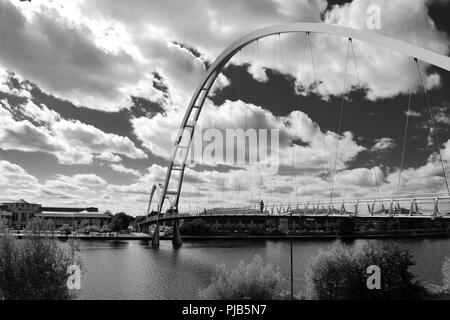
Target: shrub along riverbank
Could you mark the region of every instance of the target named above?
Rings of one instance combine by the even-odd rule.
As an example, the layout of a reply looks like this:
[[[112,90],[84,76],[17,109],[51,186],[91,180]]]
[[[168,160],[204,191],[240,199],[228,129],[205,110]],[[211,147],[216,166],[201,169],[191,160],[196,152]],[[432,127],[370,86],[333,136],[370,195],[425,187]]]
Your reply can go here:
[[[396,245],[390,244],[369,244],[357,249],[347,249],[338,243],[329,250],[322,252],[309,261],[308,270],[306,274],[306,286],[296,294],[296,299],[327,300],[372,300],[425,299],[447,298],[450,292],[450,259],[447,258],[442,268],[443,276],[443,286],[420,283],[410,269],[415,263],[412,255],[409,251],[401,249]],[[225,269],[223,265],[219,266],[209,286],[199,292],[200,298],[207,299],[239,300],[244,299],[286,299],[289,295],[281,290],[282,278],[279,269],[274,267],[269,264],[265,265],[259,256],[255,256],[252,262],[246,265],[241,261],[237,269],[230,271]],[[379,285],[376,278],[373,283],[370,277],[376,276],[375,272],[379,272]]]
[[[49,235],[49,226],[45,224],[42,220],[37,219],[32,221],[28,227],[33,234],[38,235],[45,232],[46,236],[31,236],[18,239],[10,235],[4,226],[0,226],[0,270],[0,292],[4,295],[0,299],[13,300],[62,300],[74,298],[73,291],[69,290],[67,283],[69,276],[68,272],[69,266],[77,265],[82,271],[83,265],[79,250],[75,243],[69,241],[66,246],[61,246],[58,242],[57,238]]]

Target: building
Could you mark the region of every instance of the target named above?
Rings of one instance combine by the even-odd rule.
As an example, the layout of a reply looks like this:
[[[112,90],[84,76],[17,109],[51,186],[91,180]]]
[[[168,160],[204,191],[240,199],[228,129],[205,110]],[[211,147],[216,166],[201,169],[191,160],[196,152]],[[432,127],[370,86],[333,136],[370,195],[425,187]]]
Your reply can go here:
[[[5,216],[5,217],[9,215],[9,219],[7,219],[7,225],[15,229],[21,229],[25,228],[27,224],[30,220],[34,218],[35,214],[40,211],[41,205],[37,204],[29,203],[22,199],[16,202],[4,203],[0,203],[0,210],[2,213],[2,217]]]
[[[59,228],[63,226],[68,226],[75,230],[81,228],[88,226],[96,226],[101,227],[110,223],[112,216],[104,213],[99,213],[98,208],[90,207],[85,208],[63,207],[44,207],[40,204],[29,203],[21,199],[20,201],[0,204],[0,218],[5,221],[8,227],[14,229],[24,229],[33,218],[40,218],[52,222],[55,227]]]
[[[13,213],[12,212],[4,211],[1,208],[0,210],[0,221],[5,221],[3,222],[7,225],[5,226],[11,226],[12,224]]]

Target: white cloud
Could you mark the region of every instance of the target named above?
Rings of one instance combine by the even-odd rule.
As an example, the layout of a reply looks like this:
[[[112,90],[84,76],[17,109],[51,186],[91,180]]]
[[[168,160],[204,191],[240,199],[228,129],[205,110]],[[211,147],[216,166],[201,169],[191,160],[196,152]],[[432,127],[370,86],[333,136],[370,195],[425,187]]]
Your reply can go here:
[[[10,76],[7,71],[0,67],[0,91],[13,95],[21,97],[30,98],[31,98],[31,94],[29,91],[30,88],[26,85],[21,86],[20,88],[16,88],[11,85],[10,82],[9,76]]]
[[[372,152],[375,152],[386,151],[395,147],[396,145],[393,138],[384,137],[383,138],[377,139],[376,138],[374,146],[371,149]]]
[[[94,157],[96,158],[96,159],[104,161],[109,162],[115,163],[120,162],[122,161],[121,157],[117,155],[115,155],[109,152],[104,152]]]
[[[338,169],[345,167],[345,162],[354,159],[357,154],[365,149],[356,143],[352,134],[347,132],[340,136],[332,132],[321,133],[320,127],[315,123],[304,113],[300,111],[294,111],[285,117],[276,117],[270,112],[258,106],[240,101],[231,101],[227,100],[220,106],[216,108],[210,101],[206,103],[201,116],[197,125],[196,134],[200,133],[200,128],[204,131],[211,127],[221,130],[224,140],[224,160],[226,156],[226,147],[232,145],[232,141],[226,141],[225,129],[275,129],[279,130],[279,147],[273,145],[271,152],[272,158],[265,161],[274,161],[278,159],[281,166],[291,166],[294,160],[297,167],[320,170],[325,170],[326,164],[324,145],[325,140],[328,162],[333,165],[337,142],[339,139],[339,151],[336,165]],[[164,116],[160,114],[150,119],[146,118],[137,118],[132,120],[134,133],[153,154],[169,159],[172,151],[174,134],[178,131],[179,113],[172,112]],[[248,151],[258,154],[258,145],[235,145],[240,152]],[[300,140],[309,145],[305,146],[295,145],[291,148],[291,140]],[[202,164],[214,165],[221,163],[226,164],[220,159],[213,159],[218,162],[207,161]],[[236,165],[236,163],[225,163],[229,165]],[[199,158],[194,158],[194,161],[199,161]],[[270,136],[267,142],[270,143]]]
[[[5,188],[17,186],[24,188],[30,187],[37,183],[38,183],[38,179],[31,175],[18,165],[9,162],[4,160],[0,160],[0,177],[1,185]]]
[[[137,95],[168,105],[185,106],[199,80],[205,71],[204,61],[211,61],[234,40],[246,33],[267,25],[291,22],[322,22],[321,15],[328,5],[324,0],[312,2],[307,0],[287,1],[270,0],[234,1],[225,4],[219,1],[137,1],[131,5],[118,1],[101,1],[58,4],[49,2],[30,5],[7,1],[1,3],[5,18],[0,23],[0,41],[5,44],[0,49],[0,63],[36,83],[47,91],[81,105],[109,110],[130,106],[129,95]],[[442,32],[438,31],[428,15],[425,0],[392,2],[385,0],[355,0],[349,4],[334,7],[325,16],[325,22],[362,29],[366,29],[367,7],[374,4],[381,8],[383,33],[443,54],[448,52],[449,38]],[[409,58],[355,41],[361,81],[368,88],[370,99],[394,96],[417,86],[417,74]],[[245,49],[232,60],[237,63],[250,60],[249,70],[258,81],[267,81],[264,65],[291,73],[306,89],[313,81],[312,69],[307,56],[305,65],[299,63],[303,35],[281,35],[284,58],[282,66],[275,37],[260,40],[258,55],[253,45]],[[324,96],[341,93],[346,45],[344,39],[312,34],[318,78],[322,83],[314,90]],[[169,88],[170,101],[166,101],[163,93],[152,86],[155,71],[162,75]],[[439,85],[441,80],[435,73],[424,78],[429,88]],[[215,90],[230,83],[220,75]],[[349,85],[357,84],[354,73],[351,77]],[[203,54],[199,56],[190,51],[191,47]]]
[[[136,176],[140,176],[140,175],[139,171],[130,168],[126,168],[124,165],[120,164],[111,164],[110,166],[113,170],[121,173],[134,175]]]
[[[405,115],[409,116],[410,117],[420,117],[421,115],[421,113],[413,110],[409,110],[411,111],[405,111]]]
[[[393,2],[385,0],[355,0],[342,6],[334,6],[332,10],[328,12],[325,19],[326,23],[336,24],[359,29],[366,29],[366,23],[368,16],[366,10],[371,4],[380,7],[381,19],[381,30],[371,30],[397,39],[446,55],[449,51],[449,37],[443,32],[438,30],[428,15],[427,0],[414,1],[402,0]],[[417,70],[411,58],[387,51],[387,50],[355,41],[355,49],[357,53],[359,72],[362,83],[369,89],[368,98],[373,99],[395,96],[400,93],[407,93],[410,88],[418,88],[418,79]],[[431,74],[426,76],[425,81],[428,88],[435,87],[441,83],[438,74]],[[343,57],[344,48],[341,46],[340,52]],[[423,63],[420,68],[425,71],[426,67]],[[336,51],[329,51],[336,55]]]
[[[25,104],[16,108],[11,107],[6,100],[2,100],[0,106],[0,117],[2,124],[0,131],[0,148],[7,150],[19,150],[29,152],[44,152],[52,154],[57,157],[61,164],[88,164],[92,162],[95,155],[105,153],[117,153],[132,158],[146,158],[146,154],[141,149],[137,148],[129,138],[104,132],[91,125],[84,124],[79,121],[62,119],[56,112],[50,110],[43,105],[39,107],[29,101]],[[17,111],[22,112],[22,116],[26,116],[31,120],[26,119],[15,121],[13,115]],[[42,126],[34,124],[29,120],[39,122]]]
[[[69,184],[84,187],[103,187],[107,185],[107,182],[102,178],[94,174],[75,174],[77,175],[70,176],[60,175],[56,175],[56,179],[62,181],[69,183]]]
[[[130,105],[129,95],[137,95],[160,103],[166,112],[149,119],[143,117],[132,119],[134,133],[153,154],[168,159],[173,144],[172,137],[177,130],[191,94],[205,71],[205,62],[209,63],[234,40],[248,32],[272,24],[303,21],[321,22],[320,15],[327,6],[327,1],[285,0],[215,1],[137,0],[131,5],[122,1],[100,0],[75,3],[23,3],[7,1],[0,2],[0,8],[4,14],[0,20],[0,90],[20,97],[30,97],[29,87],[14,88],[8,84],[6,69],[34,82],[45,91],[80,105],[107,110],[113,110]],[[336,160],[336,193],[355,196],[373,193],[373,170],[362,168],[349,168],[349,162],[365,149],[356,142],[350,131],[340,135],[330,131],[325,132],[303,112],[295,111],[279,118],[260,107],[240,101],[227,101],[218,108],[208,100],[200,118],[203,128],[275,128],[280,130],[280,173],[266,178],[262,187],[257,167],[245,167],[224,172],[208,169],[202,171],[186,170],[186,182],[183,187],[187,196],[181,199],[199,206],[202,195],[215,206],[221,201],[232,203],[236,198],[239,183],[241,200],[257,202],[259,187],[267,200],[273,192],[275,199],[292,199],[295,184],[299,195],[306,197],[326,197],[328,191],[327,166],[332,169]],[[135,203],[145,211],[151,184],[164,181],[166,167],[152,165],[144,175],[121,164],[122,157],[145,158],[145,153],[128,138],[106,133],[83,122],[65,119],[44,105],[36,105],[29,101],[22,105],[13,107],[3,100],[0,110],[0,148],[7,150],[38,151],[54,154],[61,164],[90,164],[95,159],[106,162],[114,170],[136,176],[134,182],[128,185],[111,185],[104,179],[95,175],[55,176],[39,185],[37,179],[18,166],[7,162],[0,163],[5,186],[11,185],[10,195],[27,194],[45,199],[57,198],[68,203],[77,201],[74,194],[102,206],[137,210]],[[342,93],[346,39],[312,34],[315,65],[320,86],[311,89],[314,78],[308,51],[302,61],[303,34],[281,35],[281,43],[274,37],[264,39],[244,49],[232,61],[238,64],[251,62],[247,70],[260,82],[268,81],[266,67],[292,73],[302,95],[313,89],[324,97]],[[324,17],[327,22],[361,29],[365,28],[368,4],[380,5],[383,30],[376,31],[447,55],[449,42],[448,36],[437,30],[427,13],[425,0],[409,1],[355,0],[350,4],[335,7]],[[354,40],[361,82],[368,90],[370,99],[391,97],[417,87],[417,75],[410,58]],[[403,175],[403,190],[440,190],[443,181],[435,157],[419,169],[407,168]],[[384,192],[395,192],[397,172],[393,169],[385,176],[379,167],[375,171]],[[383,138],[376,142],[371,151],[386,150],[394,146],[391,138]],[[162,77],[162,81],[168,88],[168,95],[152,87],[156,72]],[[212,95],[231,83],[222,73],[214,85]],[[357,84],[353,61],[349,60],[348,88]],[[441,81],[436,74],[429,74],[425,80],[428,88],[439,86]],[[23,190],[13,180],[29,184],[37,187]],[[448,123],[443,113],[435,118],[437,122]],[[291,139],[302,141],[301,145],[290,146]],[[292,177],[292,162],[297,167],[296,177]],[[338,158],[334,160],[336,145],[339,140]],[[443,152],[446,158],[450,159],[447,147]],[[283,62],[280,55],[279,44],[282,48]]]

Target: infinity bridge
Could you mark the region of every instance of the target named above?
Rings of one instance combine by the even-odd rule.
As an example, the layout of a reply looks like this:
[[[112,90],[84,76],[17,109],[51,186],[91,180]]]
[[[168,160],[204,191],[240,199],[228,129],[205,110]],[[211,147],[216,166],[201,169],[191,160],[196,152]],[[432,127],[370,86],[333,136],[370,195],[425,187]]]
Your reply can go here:
[[[178,220],[203,219],[210,219],[232,217],[232,218],[247,217],[253,218],[257,217],[278,218],[316,218],[325,217],[329,219],[356,218],[389,219],[450,219],[450,196],[445,194],[440,195],[400,196],[388,199],[384,198],[367,200],[344,200],[306,201],[294,203],[266,205],[262,210],[260,206],[245,206],[230,208],[218,208],[199,210],[191,212],[181,213],[167,213],[159,215],[150,216],[140,225],[143,226],[165,222],[174,221],[173,239],[175,243],[181,242],[181,237],[179,233],[178,224]]]
[[[450,219],[450,190],[432,110],[420,67],[422,61],[450,72],[450,58],[417,46],[371,32],[325,24],[311,23],[292,23],[273,26],[257,30],[242,37],[225,49],[211,65],[196,88],[181,124],[177,138],[174,143],[170,160],[164,183],[155,184],[152,188],[146,218],[138,224],[144,230],[149,230],[149,225],[156,225],[152,240],[153,247],[159,247],[159,223],[170,222],[173,226],[173,244],[178,247],[182,244],[178,224],[179,220],[200,218],[208,219],[224,217],[248,217],[313,218],[326,217],[330,219],[355,218],[390,219]],[[216,79],[224,67],[241,49],[266,37],[279,35],[285,33],[305,33],[305,48],[308,39],[310,43],[311,57],[313,57],[310,33],[326,34],[347,38],[347,60],[352,55],[357,75],[358,73],[353,41],[357,40],[383,47],[401,54],[411,57],[418,74],[428,108],[438,156],[442,169],[442,176],[445,183],[447,193],[435,194],[419,194],[399,196],[401,174],[403,169],[412,91],[411,89],[406,118],[403,147],[396,196],[380,196],[373,158],[371,163],[377,188],[377,196],[351,200],[333,198],[334,178],[336,174],[336,162],[339,146],[337,142],[333,176],[327,168],[330,186],[330,198],[326,200],[316,200],[276,204],[270,203],[262,208],[258,205],[251,206],[204,208],[198,211],[184,212],[178,206],[182,188],[183,179],[190,147],[193,139],[195,128],[206,99]],[[342,130],[342,119],[345,91],[342,97],[338,135]],[[151,211],[150,207],[155,194],[157,198],[157,210]],[[344,79],[344,88],[347,71],[347,64]],[[358,84],[361,91],[361,83]]]
[[[318,216],[335,217],[362,217],[385,218],[393,217],[398,218],[450,218],[450,196],[446,195],[438,195],[438,196],[406,197],[400,197],[389,199],[359,200],[315,201],[270,205],[261,211],[261,208],[257,206],[245,206],[233,208],[215,208],[207,210],[199,210],[187,213],[167,213],[160,216],[149,217],[146,221],[148,223],[155,223],[158,221],[169,221],[185,219],[205,218],[251,216],[266,216],[289,217],[293,215],[313,218]]]

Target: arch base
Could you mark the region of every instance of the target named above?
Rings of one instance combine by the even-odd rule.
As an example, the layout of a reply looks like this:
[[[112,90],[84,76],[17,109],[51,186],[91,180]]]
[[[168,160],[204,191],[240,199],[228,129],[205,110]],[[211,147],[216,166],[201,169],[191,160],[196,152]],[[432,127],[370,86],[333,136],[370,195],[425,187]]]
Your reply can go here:
[[[160,241],[159,232],[159,223],[157,223],[152,237],[152,248],[156,248],[155,249],[159,248]]]
[[[172,243],[174,248],[180,248],[182,245],[182,240],[181,235],[179,229],[179,224],[178,220],[175,220],[173,224],[173,228]]]

